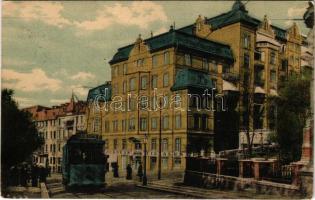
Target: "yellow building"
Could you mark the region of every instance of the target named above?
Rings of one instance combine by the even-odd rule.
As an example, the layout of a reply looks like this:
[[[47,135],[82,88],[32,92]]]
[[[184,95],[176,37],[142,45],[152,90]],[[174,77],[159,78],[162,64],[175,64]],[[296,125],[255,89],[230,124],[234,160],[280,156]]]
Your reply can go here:
[[[204,156],[212,154],[217,144],[216,151],[235,148],[247,143],[244,132],[248,130],[251,134],[255,133],[254,144],[260,144],[260,140],[267,142],[268,134],[275,129],[275,118],[274,105],[267,100],[266,96],[276,96],[281,81],[285,81],[290,74],[301,72],[301,47],[303,39],[296,24],[287,30],[271,25],[266,15],[262,21],[251,17],[245,7],[240,1],[236,1],[230,11],[209,19],[199,16],[194,24],[177,29],[172,26],[168,32],[143,40],[140,34],[134,43],[119,49],[110,62],[112,77],[112,81],[90,90],[88,96],[89,106],[87,114],[88,133],[101,134],[106,143],[105,150],[109,157],[110,163],[117,163],[121,171],[125,171],[127,164],[132,164],[135,170],[143,160],[145,145],[146,143],[147,169],[152,173],[158,172],[160,159],[162,172],[185,169],[185,156]],[[230,128],[230,121],[235,121],[236,132]],[[211,93],[215,87],[215,94]]]

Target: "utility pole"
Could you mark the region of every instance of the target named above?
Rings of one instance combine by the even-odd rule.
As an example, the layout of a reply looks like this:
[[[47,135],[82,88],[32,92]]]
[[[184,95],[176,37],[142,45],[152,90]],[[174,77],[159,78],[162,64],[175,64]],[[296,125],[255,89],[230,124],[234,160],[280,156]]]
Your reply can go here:
[[[147,181],[146,168],[147,151],[147,134],[145,134],[144,139],[144,166],[143,181],[143,185],[145,186],[147,185]]]
[[[162,112],[162,107],[161,98],[159,103],[160,105],[160,119],[159,126],[160,124],[159,131],[159,153],[158,157],[159,155],[158,159],[159,157],[158,162],[158,180],[162,179],[161,178],[161,151],[162,153],[161,149],[162,145],[161,146],[162,140],[162,114],[161,116]]]

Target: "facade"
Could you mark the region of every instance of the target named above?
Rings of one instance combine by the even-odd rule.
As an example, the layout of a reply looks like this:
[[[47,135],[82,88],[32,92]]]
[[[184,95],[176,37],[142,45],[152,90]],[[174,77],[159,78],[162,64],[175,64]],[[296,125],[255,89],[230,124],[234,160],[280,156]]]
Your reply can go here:
[[[56,172],[60,173],[61,171],[62,149],[66,142],[68,138],[72,135],[76,134],[77,131],[86,131],[86,119],[85,112],[86,106],[85,102],[81,101],[74,101],[74,95],[70,98],[70,102],[56,106],[49,107],[37,106],[30,107],[24,109],[31,113],[40,135],[44,140],[43,146],[37,151],[33,155],[33,162],[39,165],[50,167],[52,173]]]
[[[120,170],[124,171],[127,164],[131,164],[136,170],[146,153],[147,169],[152,173],[156,173],[158,169],[165,171],[185,169],[185,157],[211,155],[214,151],[243,147],[247,144],[246,132],[254,138],[254,146],[263,143],[268,143],[268,135],[275,130],[276,108],[270,99],[278,95],[278,90],[283,82],[287,80],[290,75],[299,74],[304,68],[301,64],[303,47],[307,44],[296,23],[286,30],[279,27],[272,25],[267,16],[260,20],[250,16],[244,5],[241,1],[236,1],[230,11],[212,18],[198,17],[194,24],[177,29],[172,26],[168,32],[143,40],[140,35],[134,43],[119,49],[110,62],[112,77],[112,81],[92,89],[88,94],[87,132],[101,134],[106,143],[106,152],[109,156],[109,162],[118,164]],[[94,103],[96,95],[105,95],[99,106]],[[214,87],[215,91],[211,96],[204,95],[206,91],[212,92]]]

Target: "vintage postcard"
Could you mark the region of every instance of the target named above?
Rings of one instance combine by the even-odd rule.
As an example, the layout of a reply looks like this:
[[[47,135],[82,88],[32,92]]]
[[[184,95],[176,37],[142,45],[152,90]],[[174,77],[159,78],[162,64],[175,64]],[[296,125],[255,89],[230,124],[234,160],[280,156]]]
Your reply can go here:
[[[232,0],[226,1],[2,1],[1,124],[1,197],[6,198],[83,198],[112,199],[262,199],[311,198],[313,193],[314,71],[314,1],[276,1]]]

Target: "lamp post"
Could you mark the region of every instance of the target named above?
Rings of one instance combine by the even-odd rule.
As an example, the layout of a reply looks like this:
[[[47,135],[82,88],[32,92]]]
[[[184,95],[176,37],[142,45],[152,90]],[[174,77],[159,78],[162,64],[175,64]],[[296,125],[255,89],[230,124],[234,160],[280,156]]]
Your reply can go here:
[[[144,166],[143,181],[143,185],[146,186],[147,184],[146,168],[146,164],[147,152],[146,143],[147,145],[147,134],[145,134],[144,139],[144,163],[143,167]]]

